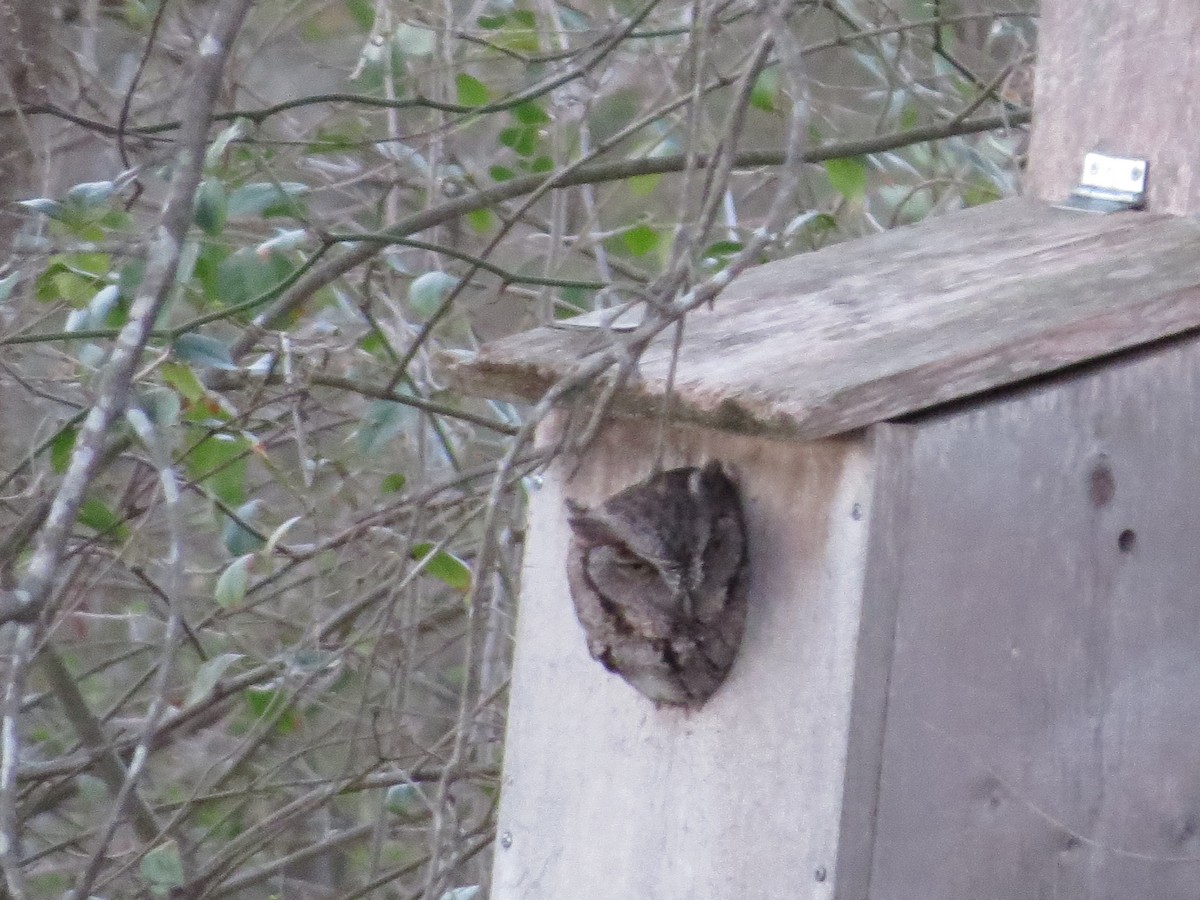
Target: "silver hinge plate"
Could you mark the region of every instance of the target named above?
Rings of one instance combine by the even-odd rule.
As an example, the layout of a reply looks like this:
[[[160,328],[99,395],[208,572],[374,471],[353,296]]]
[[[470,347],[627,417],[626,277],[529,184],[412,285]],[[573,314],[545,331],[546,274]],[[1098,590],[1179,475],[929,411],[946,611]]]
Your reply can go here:
[[[1057,206],[1063,208],[1095,213],[1108,213],[1141,208],[1145,205],[1148,164],[1144,159],[1120,157],[1090,151],[1085,156],[1079,185],[1071,193],[1067,200]]]

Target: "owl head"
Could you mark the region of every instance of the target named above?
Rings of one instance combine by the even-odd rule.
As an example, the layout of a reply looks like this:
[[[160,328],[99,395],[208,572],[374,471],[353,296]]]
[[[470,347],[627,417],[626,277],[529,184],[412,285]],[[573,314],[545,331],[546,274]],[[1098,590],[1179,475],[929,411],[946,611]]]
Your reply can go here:
[[[741,637],[745,610],[744,572],[746,560],[745,528],[736,487],[719,462],[713,461],[701,468],[687,467],[663,471],[625,489],[592,508],[568,501],[568,520],[572,534],[567,568],[572,598],[592,656],[658,703],[694,706],[706,700],[726,676]]]

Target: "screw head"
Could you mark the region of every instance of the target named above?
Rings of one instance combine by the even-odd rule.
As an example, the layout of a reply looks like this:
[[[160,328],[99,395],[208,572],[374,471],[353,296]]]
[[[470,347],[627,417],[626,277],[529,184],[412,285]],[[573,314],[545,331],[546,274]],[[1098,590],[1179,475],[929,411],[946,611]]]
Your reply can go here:
[[[820,883],[826,882],[827,872],[825,866],[818,866],[814,873],[815,880]]]
[[[860,503],[853,503],[851,511],[851,518],[856,521],[861,520],[863,516],[862,507]]]

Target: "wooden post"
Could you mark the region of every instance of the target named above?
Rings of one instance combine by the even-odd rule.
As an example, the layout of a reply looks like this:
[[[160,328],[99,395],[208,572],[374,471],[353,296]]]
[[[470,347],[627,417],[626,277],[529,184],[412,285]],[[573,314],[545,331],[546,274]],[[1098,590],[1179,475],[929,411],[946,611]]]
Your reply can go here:
[[[1078,182],[1084,153],[1094,150],[1149,160],[1148,210],[1186,215],[1200,211],[1200,158],[1197,144],[1200,122],[1200,3],[1190,0],[1046,0],[1041,10],[1032,139],[1025,188],[1028,195],[1052,201],[1062,200]]]

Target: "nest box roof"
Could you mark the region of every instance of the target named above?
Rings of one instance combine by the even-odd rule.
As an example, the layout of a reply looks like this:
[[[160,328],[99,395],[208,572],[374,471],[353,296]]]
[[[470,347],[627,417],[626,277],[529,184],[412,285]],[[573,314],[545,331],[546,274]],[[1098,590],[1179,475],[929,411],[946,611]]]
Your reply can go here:
[[[757,267],[745,273],[718,297],[714,309],[689,314],[675,379],[673,418],[720,428],[807,438],[825,437],[987,391],[1200,327],[1200,222],[1142,211],[1097,216],[1055,208],[1035,200],[1013,198]],[[479,396],[531,400],[620,333],[544,327],[490,343],[472,358],[452,365],[451,376],[460,389]],[[654,411],[665,386],[673,329],[668,329],[642,356],[639,379],[616,398],[617,409],[632,413]]]

